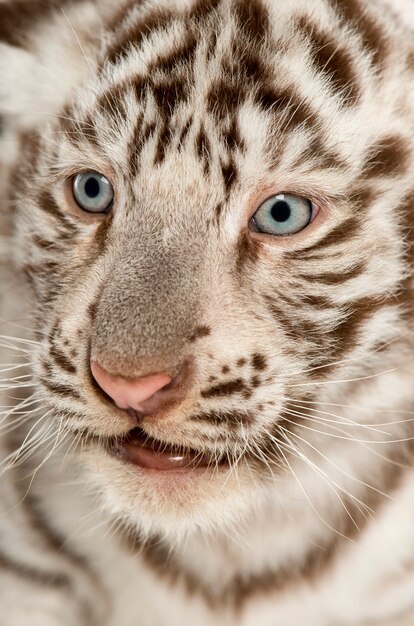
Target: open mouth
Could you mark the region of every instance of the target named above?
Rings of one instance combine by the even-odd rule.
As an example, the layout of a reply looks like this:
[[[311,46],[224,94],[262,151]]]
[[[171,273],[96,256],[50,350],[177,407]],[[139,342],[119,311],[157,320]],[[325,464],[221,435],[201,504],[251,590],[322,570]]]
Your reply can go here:
[[[131,431],[123,438],[114,443],[112,447],[112,452],[125,461],[142,468],[161,471],[193,470],[199,468],[215,468],[227,464],[225,456],[219,457],[213,453],[203,452],[182,446],[168,444],[152,438],[148,435],[140,428],[136,428]]]

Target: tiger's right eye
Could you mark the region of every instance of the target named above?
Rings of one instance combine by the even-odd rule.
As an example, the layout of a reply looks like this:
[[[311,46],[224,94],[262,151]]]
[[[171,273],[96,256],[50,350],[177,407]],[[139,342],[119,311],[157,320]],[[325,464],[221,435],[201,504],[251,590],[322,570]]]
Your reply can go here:
[[[114,195],[113,187],[106,177],[97,172],[92,171],[79,174],[74,177],[72,186],[74,198],[81,209],[91,213],[107,213],[112,206]]]

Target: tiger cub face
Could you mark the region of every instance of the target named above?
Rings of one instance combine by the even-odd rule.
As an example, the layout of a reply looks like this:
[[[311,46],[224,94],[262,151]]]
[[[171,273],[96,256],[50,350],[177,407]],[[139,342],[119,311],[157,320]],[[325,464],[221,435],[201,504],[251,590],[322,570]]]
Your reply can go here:
[[[111,511],[131,523],[162,529],[224,525],[256,507],[291,470],[313,473],[309,466],[296,467],[314,447],[329,455],[333,438],[324,436],[316,421],[328,404],[348,398],[357,383],[333,383],[374,376],[398,356],[395,340],[408,333],[409,262],[407,226],[413,203],[413,107],[403,86],[413,80],[413,45],[356,2],[244,0],[150,1],[146,3],[127,2],[116,16],[103,22],[103,45],[87,40],[88,67],[71,93],[56,94],[56,115],[34,132],[27,132],[11,186],[11,203],[16,212],[15,245],[17,262],[30,282],[36,325],[43,339],[35,357],[35,379],[58,427],[78,437],[77,455]],[[390,44],[398,37],[398,50]]]

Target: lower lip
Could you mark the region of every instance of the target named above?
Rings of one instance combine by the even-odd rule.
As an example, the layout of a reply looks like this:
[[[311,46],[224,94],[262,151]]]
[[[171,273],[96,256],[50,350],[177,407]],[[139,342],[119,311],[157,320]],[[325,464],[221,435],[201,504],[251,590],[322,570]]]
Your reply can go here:
[[[211,467],[216,467],[216,464],[206,456],[200,453],[192,452],[181,454],[165,446],[165,448],[160,444],[160,450],[154,449],[148,442],[145,437],[139,436],[117,444],[114,449],[116,455],[125,461],[142,468],[149,470],[154,470],[159,472],[186,471]]]

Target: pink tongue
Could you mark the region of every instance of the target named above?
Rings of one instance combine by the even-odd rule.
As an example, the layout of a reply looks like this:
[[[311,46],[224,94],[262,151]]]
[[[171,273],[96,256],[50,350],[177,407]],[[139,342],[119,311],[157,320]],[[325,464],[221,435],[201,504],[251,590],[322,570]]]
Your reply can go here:
[[[195,453],[181,454],[167,448],[162,451],[156,451],[146,447],[139,439],[125,442],[119,446],[118,451],[121,457],[127,461],[143,468],[161,471],[169,471],[183,469],[188,469],[201,466],[206,466],[209,462],[200,455]]]

